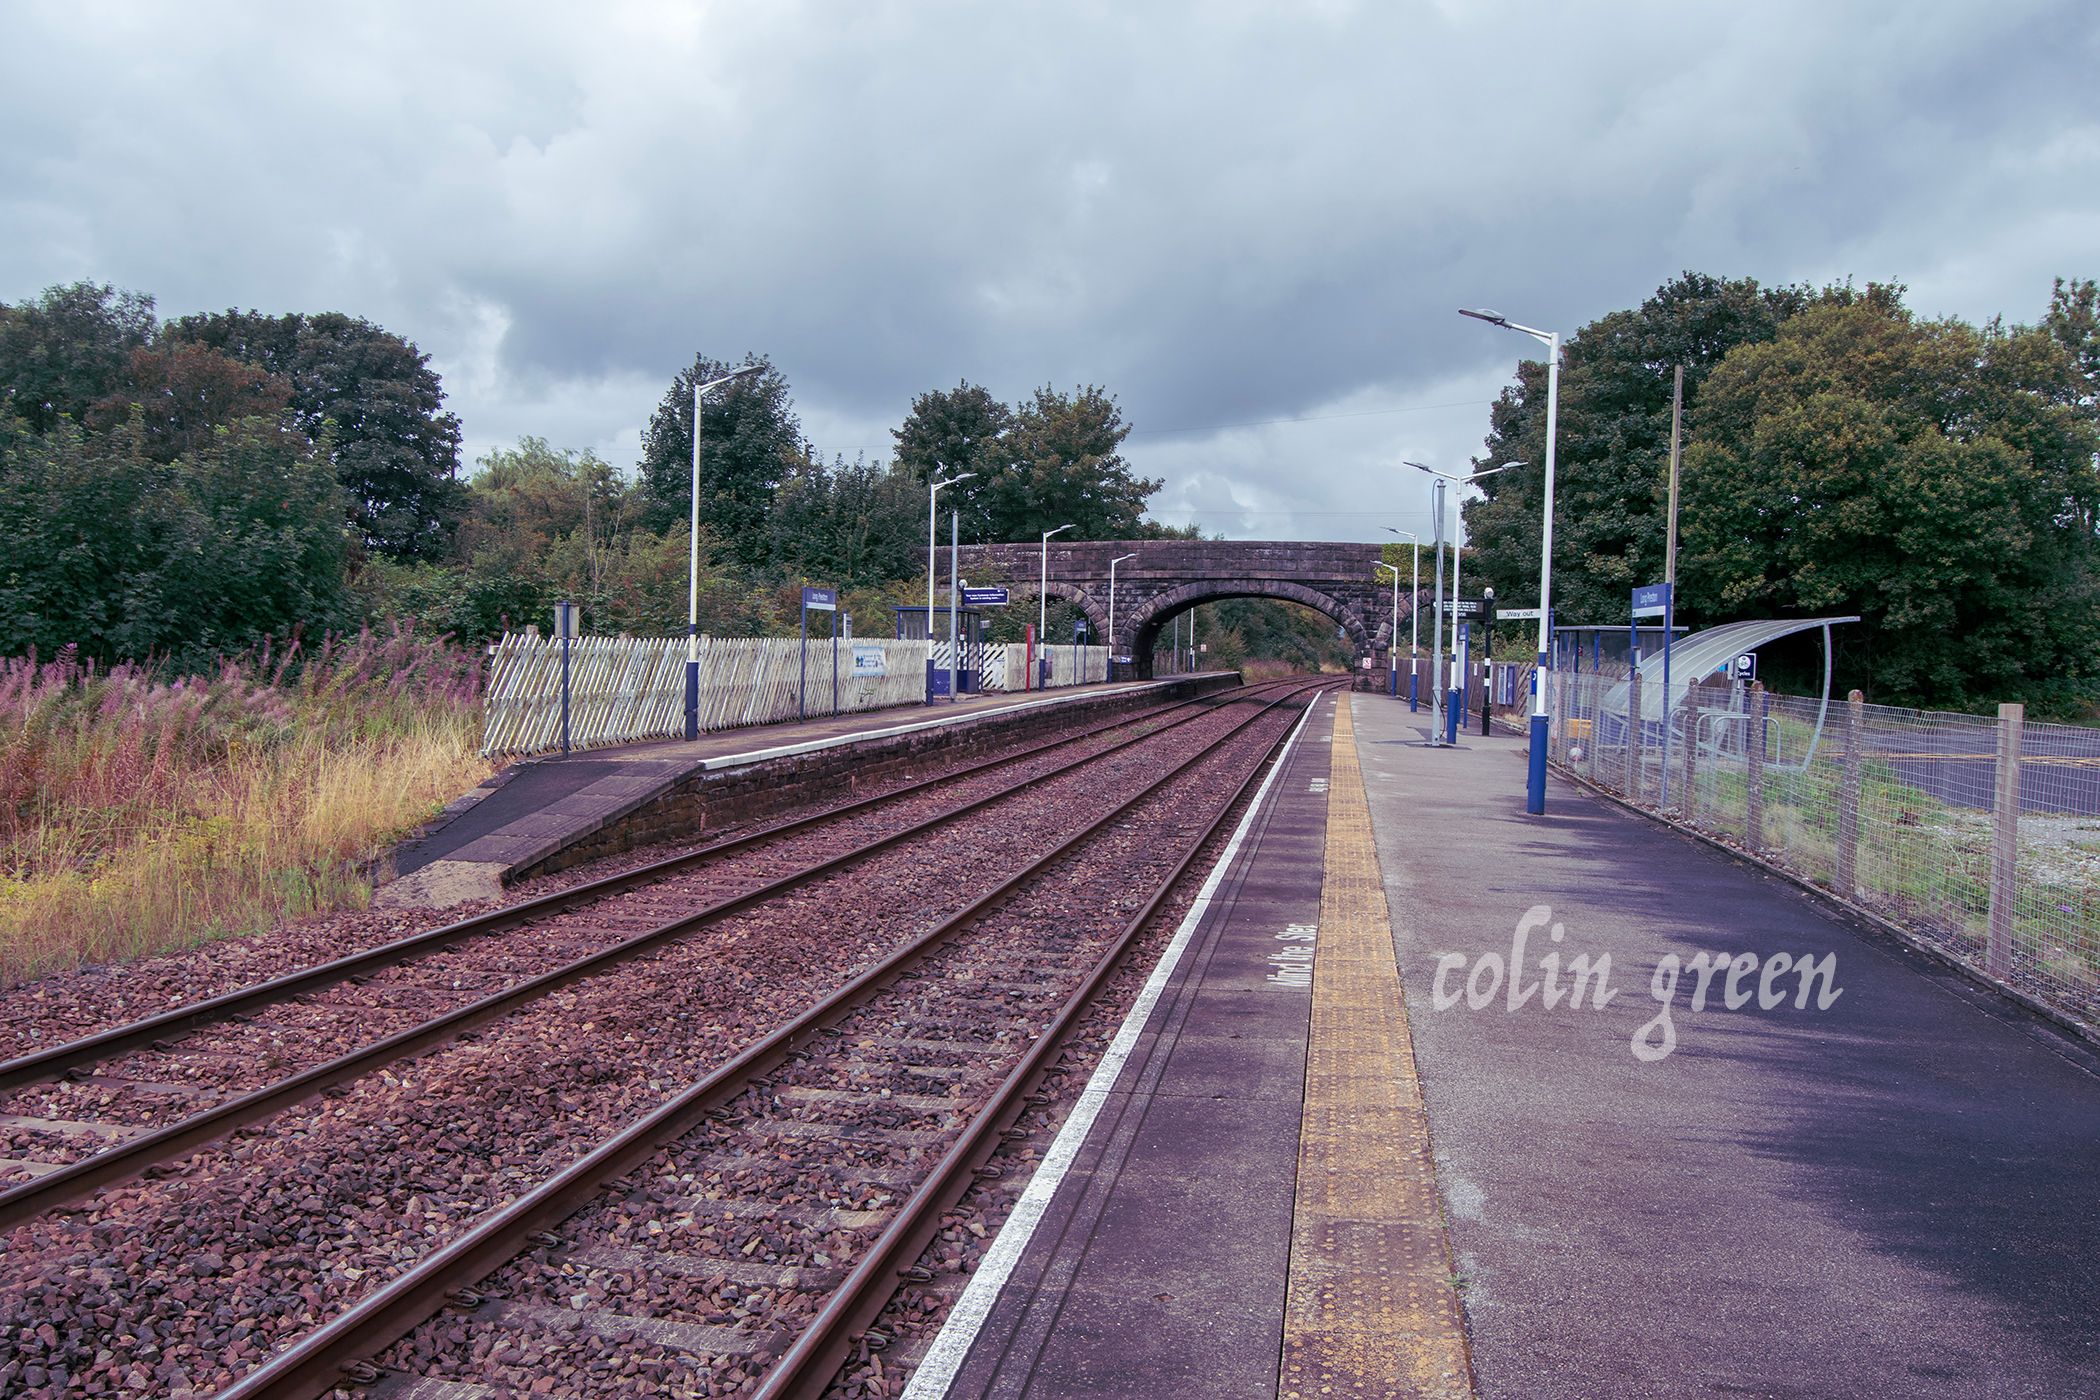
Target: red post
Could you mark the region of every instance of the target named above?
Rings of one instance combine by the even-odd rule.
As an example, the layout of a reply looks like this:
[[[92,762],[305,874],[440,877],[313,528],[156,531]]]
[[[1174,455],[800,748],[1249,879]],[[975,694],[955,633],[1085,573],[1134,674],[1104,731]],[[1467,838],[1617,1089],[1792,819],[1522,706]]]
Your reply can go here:
[[[1036,689],[1035,628],[1033,624],[1026,624],[1026,633],[1027,674],[1024,685],[1024,690]]]

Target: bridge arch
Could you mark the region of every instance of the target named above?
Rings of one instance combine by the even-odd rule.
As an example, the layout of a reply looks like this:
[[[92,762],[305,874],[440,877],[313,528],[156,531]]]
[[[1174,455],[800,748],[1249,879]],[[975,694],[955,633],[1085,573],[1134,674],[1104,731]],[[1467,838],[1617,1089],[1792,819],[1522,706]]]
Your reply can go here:
[[[1047,595],[1073,603],[1084,612],[1097,639],[1108,641],[1117,654],[1129,654],[1142,675],[1148,668],[1161,623],[1204,601],[1242,597],[1298,603],[1335,620],[1360,656],[1380,656],[1392,601],[1390,582],[1377,574],[1382,547],[1374,543],[1193,540],[1164,540],[1015,542],[961,546],[958,559],[965,578],[978,585],[1006,584],[1016,604],[1035,604],[1042,570],[1048,565]],[[1112,591],[1115,636],[1108,635]],[[937,571],[947,564],[947,551],[937,556]]]
[[[1067,602],[1076,605],[1088,619],[1090,643],[1098,645],[1107,643],[1108,622],[1105,604],[1098,601],[1088,589],[1079,583],[1050,579],[1046,589],[1039,590],[1039,579],[1031,578],[1010,588],[1010,594],[1014,601],[1029,609],[1037,607],[1043,592],[1053,602]],[[1046,643],[1069,643],[1072,638],[1068,635],[1060,638],[1043,638]]]
[[[1141,674],[1147,673],[1162,630],[1175,617],[1205,602],[1236,598],[1260,598],[1296,603],[1323,614],[1345,629],[1353,649],[1362,655],[1372,646],[1374,630],[1356,608],[1321,590],[1286,579],[1226,578],[1192,581],[1151,595],[1135,609],[1136,615],[1127,621],[1119,615],[1117,629]]]

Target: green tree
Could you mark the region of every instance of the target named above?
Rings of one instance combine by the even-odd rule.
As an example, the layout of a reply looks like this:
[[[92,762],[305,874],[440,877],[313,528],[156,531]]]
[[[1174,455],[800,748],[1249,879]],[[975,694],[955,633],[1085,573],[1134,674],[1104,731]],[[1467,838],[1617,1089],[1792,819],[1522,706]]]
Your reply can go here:
[[[1027,541],[1056,526],[1071,524],[1073,539],[1137,538],[1144,530],[1144,503],[1162,483],[1134,476],[1118,449],[1130,431],[1113,397],[1094,385],[1065,394],[1045,386],[1016,409],[997,404],[984,389],[964,383],[955,390],[918,395],[904,424],[894,431],[898,460],[923,485],[934,476],[973,471],[976,478],[953,487],[968,538],[989,541]]]
[[[11,411],[37,432],[48,432],[63,418],[83,423],[89,410],[124,382],[133,353],[151,342],[156,328],[152,297],[82,281],[68,286],[48,288],[37,300],[0,308],[0,415]]]
[[[340,492],[327,465],[302,436],[258,417],[224,425],[207,444],[162,463],[152,458],[142,410],[110,432],[90,434],[65,421],[46,434],[34,434],[19,420],[0,420],[0,514],[38,526],[17,532],[0,567],[0,650],[53,652],[70,642],[100,661],[164,657],[187,669],[208,668],[218,657],[300,629],[321,630],[346,622]]]
[[[228,425],[250,417],[273,423],[281,421],[289,402],[290,386],[284,379],[196,344],[171,343],[135,349],[121,381],[88,410],[84,420],[91,429],[108,430],[130,421],[136,413],[145,435],[145,452],[152,460],[163,463],[206,447]]]
[[[175,319],[163,329],[169,340],[200,345],[282,377],[291,385],[291,410],[310,441],[325,446],[348,503],[348,519],[367,551],[397,559],[439,559],[447,553],[467,500],[458,476],[459,420],[445,409],[441,382],[415,344],[368,321],[338,313],[273,315],[230,310]]]
[[[773,536],[772,559],[775,570],[791,578],[848,587],[867,587],[914,573],[923,543],[923,487],[902,467],[868,463],[863,457],[849,463],[840,458],[828,468],[813,464],[790,475],[777,491],[770,521]]]
[[[460,552],[470,557],[479,549],[500,541],[513,541],[526,550],[543,550],[560,541],[576,536],[587,579],[594,584],[602,574],[600,556],[627,527],[631,513],[628,490],[612,467],[590,452],[556,451],[544,439],[526,436],[513,448],[497,449],[482,457],[469,484],[469,510],[458,536]]]
[[[2095,575],[2096,435],[2090,418],[2070,402],[2078,374],[2069,354],[2044,331],[1977,329],[1955,321],[1918,322],[1889,296],[1834,297],[1789,319],[1773,340],[1739,347],[1710,375],[1684,469],[1682,583],[1686,601],[1712,617],[1857,613],[1865,623],[1837,634],[1848,673],[1863,678],[1879,700],[1969,708],[1999,696],[2037,698],[2037,682],[2076,684],[2100,672],[2100,598]]]
[[[1688,271],[1663,286],[1637,309],[1612,313],[1582,328],[1563,344],[1557,447],[1554,585],[1556,612],[1569,623],[1623,618],[1630,588],[1662,578],[1668,452],[1674,368],[1684,365],[1687,413],[1693,411],[1709,374],[1736,346],[1766,341],[1813,297],[1802,287],[1761,288],[1753,279],[1726,280]],[[1514,606],[1536,602],[1542,508],[1548,377],[1544,361],[1527,361],[1493,407],[1486,453],[1472,464],[1477,468],[1516,460],[1524,465],[1483,479],[1480,498],[1466,502],[1467,579],[1490,585]]]
[[[1029,540],[1064,523],[1073,524],[1072,536],[1081,539],[1128,539],[1137,533],[1146,501],[1163,483],[1134,476],[1118,449],[1130,430],[1112,396],[1091,385],[1066,395],[1045,386],[1016,411],[1012,428],[1004,440],[1003,463],[985,492],[994,540]]]
[[[2069,353],[2083,382],[2082,399],[2088,407],[2100,407],[2100,287],[2094,279],[2070,280],[2059,278],[2054,281],[2050,305],[2042,324],[2047,333]]]
[[[1014,413],[985,389],[964,380],[954,390],[934,391],[916,396],[904,423],[893,431],[896,462],[910,472],[922,491],[932,481],[970,472],[974,479],[953,486],[948,503],[961,512],[962,527],[973,541],[998,541],[1007,537],[993,533],[989,502],[995,477],[1006,467],[1004,437],[1013,425]]]
[[[743,365],[761,365],[762,373],[711,390],[704,405],[700,513],[703,527],[727,542],[733,559],[748,571],[766,566],[770,547],[767,520],[778,486],[810,457],[782,375],[764,357],[747,356]],[[639,486],[645,527],[662,532],[687,520],[691,504],[693,400],[694,384],[719,379],[739,367],[699,356],[693,366],[678,373],[644,432]]]

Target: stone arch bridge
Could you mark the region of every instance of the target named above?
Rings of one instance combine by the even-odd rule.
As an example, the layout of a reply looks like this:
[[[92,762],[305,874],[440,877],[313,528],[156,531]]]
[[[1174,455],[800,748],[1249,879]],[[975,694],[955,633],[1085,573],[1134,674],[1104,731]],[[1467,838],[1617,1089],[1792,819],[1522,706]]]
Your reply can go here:
[[[1048,596],[1076,603],[1087,615],[1095,638],[1109,638],[1114,655],[1130,654],[1140,675],[1147,675],[1160,630],[1180,614],[1201,603],[1228,598],[1269,598],[1301,604],[1323,613],[1344,629],[1358,656],[1383,653],[1392,607],[1391,579],[1375,569],[1381,549],[1375,544],[1297,542],[1156,540],[1063,542],[1053,537],[1048,552]],[[960,549],[959,572],[968,586],[1007,586],[1014,605],[1035,605],[1042,546],[1032,542],[965,546]],[[1108,637],[1110,560],[1133,555],[1115,568],[1115,638]],[[945,586],[950,551],[940,548],[936,575]],[[1404,585],[1399,605],[1402,622],[1409,616],[1412,601]]]

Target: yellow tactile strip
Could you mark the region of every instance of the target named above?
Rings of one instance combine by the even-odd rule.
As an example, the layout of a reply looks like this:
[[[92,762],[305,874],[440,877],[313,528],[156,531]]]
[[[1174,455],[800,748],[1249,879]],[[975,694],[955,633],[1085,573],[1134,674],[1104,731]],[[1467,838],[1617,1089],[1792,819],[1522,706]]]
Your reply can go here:
[[[1321,909],[1314,955],[1313,998],[1279,1394],[1285,1400],[1367,1397],[1471,1397],[1470,1368],[1409,1030],[1348,700],[1339,696],[1333,735]]]

